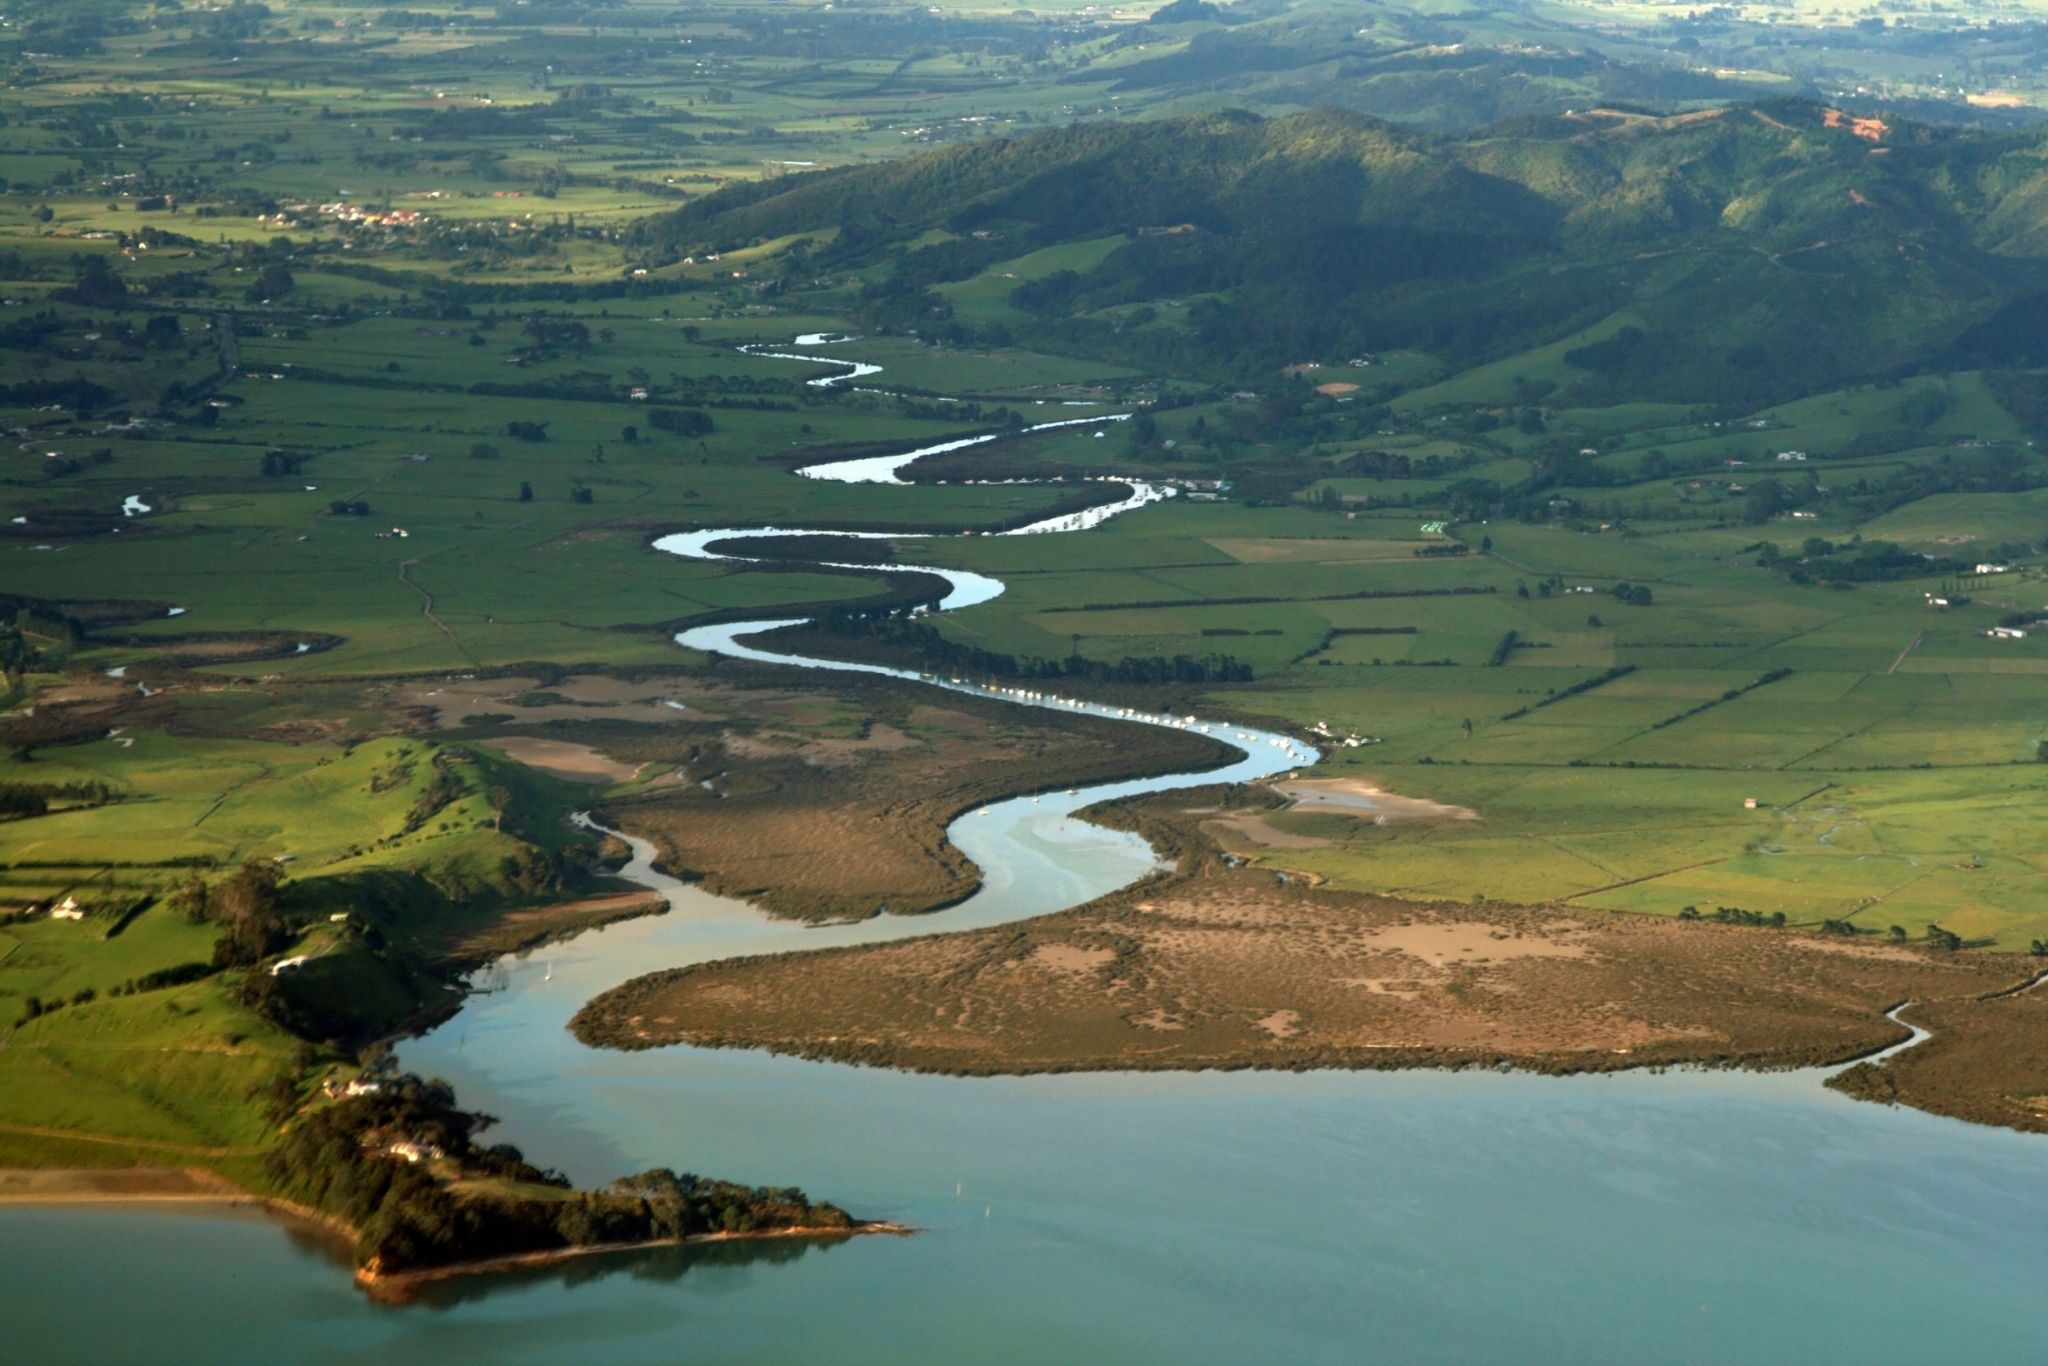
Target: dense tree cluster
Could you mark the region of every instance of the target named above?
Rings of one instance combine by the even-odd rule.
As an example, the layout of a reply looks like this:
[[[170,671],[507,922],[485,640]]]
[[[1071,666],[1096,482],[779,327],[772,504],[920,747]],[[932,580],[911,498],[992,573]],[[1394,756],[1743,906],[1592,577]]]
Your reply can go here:
[[[2033,263],[1986,253],[2001,216],[2022,214],[2036,183],[2035,139],[1913,129],[1880,164],[1857,137],[1829,135],[1817,106],[1788,101],[1760,108],[1758,119],[1705,120],[1644,138],[1570,142],[1573,176],[1555,174],[1570,125],[1531,119],[1469,138],[1431,138],[1336,109],[1268,119],[1240,112],[1078,126],[954,146],[902,161],[727,188],[634,230],[650,260],[838,228],[838,236],[802,260],[800,273],[860,269],[862,324],[937,339],[1018,340],[1174,373],[1255,383],[1298,361],[1398,350],[1425,351],[1455,370],[1567,340],[1632,307],[1632,322],[1569,348],[1548,399],[1528,394],[1506,418],[1534,435],[1548,428],[1542,401],[1565,407],[1654,399],[1753,409],[1776,399],[1931,369],[2034,368],[2048,363],[2037,320],[2048,291]],[[967,326],[936,288],[1045,247],[1110,238],[1117,245],[1090,261],[1017,282],[1008,299],[1024,320]],[[1682,240],[1693,268],[1658,274],[1616,264],[1659,249]],[[1945,397],[1917,390],[1900,398],[1899,425],[1923,430]],[[1947,187],[1962,164],[1985,190],[1963,213]],[[1228,35],[1210,33],[1168,62],[1212,58]],[[1142,311],[1168,299],[1188,300],[1171,320]],[[1916,241],[1924,255],[1903,261],[1897,241]],[[1117,70],[1127,89],[1149,63]]]
[[[375,1091],[313,1108],[297,1118],[265,1161],[282,1194],[342,1218],[359,1229],[358,1263],[383,1273],[393,1273],[497,1256],[593,1245],[799,1227],[828,1231],[854,1227],[845,1211],[812,1201],[797,1189],[747,1187],[659,1169],[615,1182],[608,1190],[574,1192],[565,1176],[533,1167],[512,1145],[482,1146],[475,1137],[493,1121],[458,1109],[445,1082],[402,1076],[382,1079]],[[457,1193],[442,1178],[449,1171],[492,1182],[493,1190]]]
[[[32,817],[46,814],[55,802],[67,805],[98,805],[115,799],[117,794],[103,783],[81,782],[48,784],[0,782],[0,820]],[[4,651],[0,651],[0,662],[4,662]],[[7,638],[0,633],[0,642]]]
[[[290,929],[280,909],[282,875],[277,863],[266,860],[246,862],[230,877],[208,889],[196,891],[189,885],[177,892],[177,904],[191,917],[216,925],[222,931],[213,951],[216,966],[248,966],[282,950],[290,941]]]

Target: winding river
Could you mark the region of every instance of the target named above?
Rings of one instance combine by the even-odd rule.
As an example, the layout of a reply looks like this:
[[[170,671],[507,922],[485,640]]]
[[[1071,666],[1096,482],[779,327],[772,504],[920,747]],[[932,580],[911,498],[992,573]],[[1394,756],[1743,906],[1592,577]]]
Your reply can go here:
[[[925,1077],[688,1046],[628,1054],[586,1050],[564,1026],[583,1001],[631,976],[698,961],[990,925],[1067,907],[1132,881],[1156,865],[1143,841],[1072,819],[1079,806],[1127,793],[1266,774],[1315,761],[1300,742],[1219,721],[1151,714],[1131,720],[1208,729],[1244,756],[1224,768],[997,803],[962,816],[950,833],[986,879],[974,897],[940,915],[806,929],[663,877],[638,842],[629,874],[668,894],[670,911],[492,965],[493,989],[402,1052],[407,1067],[446,1077],[534,1158],[589,1183],[660,1164],[755,1182],[797,1182],[862,1214],[921,1226],[920,1237],[619,1256],[437,1287],[426,1303],[394,1310],[364,1301],[325,1255],[268,1220],[224,1214],[163,1217],[130,1209],[0,1212],[8,1332],[21,1360],[848,1361],[2020,1361],[2048,1357],[2038,1291],[2048,1252],[2048,1148],[2039,1139],[1846,1100],[1820,1087],[1821,1073],[1663,1073],[1556,1079],[1497,1073],[1092,1075],[980,1079]],[[687,632],[683,645],[819,669],[892,670],[770,654],[747,639],[781,622]],[[672,554],[742,557],[751,528],[664,538]],[[1003,587],[984,575],[932,569],[949,584],[942,611],[986,601]],[[803,470],[810,477],[892,480],[915,453]],[[1159,501],[1165,491],[1139,486],[1084,525]],[[1001,691],[1015,703],[1119,714],[1068,699]],[[783,354],[805,360],[844,344],[820,335]],[[815,383],[847,383],[876,369],[845,365]],[[988,692],[972,679],[930,685]]]

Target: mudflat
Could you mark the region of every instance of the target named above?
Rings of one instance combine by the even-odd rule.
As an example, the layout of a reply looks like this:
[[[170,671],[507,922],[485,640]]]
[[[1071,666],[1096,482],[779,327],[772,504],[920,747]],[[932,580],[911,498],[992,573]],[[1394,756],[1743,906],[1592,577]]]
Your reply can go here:
[[[1508,1065],[1551,1073],[1679,1064],[1781,1067],[1846,1063],[1906,1037],[1885,1012],[1909,1000],[1937,1041],[1901,1056],[1883,1085],[1845,1090],[2018,1127],[2048,1127],[2048,1052],[2007,1047],[2036,1023],[2048,997],[2005,995],[2033,980],[2032,964],[2006,956],[1849,941],[1801,932],[1550,907],[1415,903],[1284,883],[1267,873],[1206,864],[1200,873],[1022,924],[855,948],[702,965],[634,980],[591,1001],[571,1026],[587,1043],[633,1050],[675,1043],[760,1048],[817,1058],[964,1075],[1088,1070]]]
[[[1869,1100],[1907,1104],[1975,1122],[2048,1133],[2048,986],[2035,985],[1987,999],[1926,1002],[1902,1012],[1905,1019],[1932,1032],[1929,1040],[1876,1066],[1858,1065],[1834,1081],[1838,1089]]]
[[[876,717],[854,737],[822,735],[793,727],[761,725],[745,735],[729,728],[706,734],[690,771],[706,777],[612,799],[600,812],[610,825],[655,843],[666,871],[698,879],[712,892],[744,898],[778,915],[823,920],[924,912],[957,902],[978,887],[980,873],[947,839],[946,828],[962,811],[1015,794],[1220,762],[1228,751],[1207,736],[1086,716],[1027,712],[991,698],[930,694],[906,684],[880,682],[860,691]]]

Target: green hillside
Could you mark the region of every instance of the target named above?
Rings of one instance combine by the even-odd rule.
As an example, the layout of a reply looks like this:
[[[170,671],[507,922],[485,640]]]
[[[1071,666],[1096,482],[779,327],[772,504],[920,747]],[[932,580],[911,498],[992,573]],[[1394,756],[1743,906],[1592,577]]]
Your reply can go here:
[[[1008,340],[1248,380],[1283,365],[1379,351],[1420,350],[1459,370],[1556,343],[1626,309],[1636,321],[1613,341],[1569,351],[1556,400],[1570,406],[1639,401],[1765,403],[1850,382],[1936,369],[2040,364],[2044,347],[2029,296],[2048,287],[2048,244],[2039,210],[2048,194],[2048,146],[2040,135],[1942,129],[1855,119],[1814,103],[1777,103],[1661,118],[1607,111],[1524,122],[1446,138],[1331,109],[1273,119],[1236,111],[1138,124],[1088,125],[949,148],[881,166],[843,169],[732,188],[640,225],[638,245],[655,264],[782,238],[800,243],[779,258],[792,285],[831,270],[857,271],[857,313],[871,326],[955,340]],[[997,268],[1029,253],[1110,236],[1124,240],[1083,267],[1018,278]],[[976,280],[971,297],[990,299],[997,278],[1013,279],[1002,320],[958,319],[943,286]]]

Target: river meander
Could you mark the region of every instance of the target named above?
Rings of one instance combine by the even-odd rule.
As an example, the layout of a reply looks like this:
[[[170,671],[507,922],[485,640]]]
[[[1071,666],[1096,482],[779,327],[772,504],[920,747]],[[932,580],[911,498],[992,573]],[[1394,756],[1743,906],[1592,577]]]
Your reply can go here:
[[[1820,1073],[1630,1075],[1559,1079],[1490,1073],[1094,1075],[979,1079],[925,1077],[688,1046],[627,1054],[585,1049],[565,1026],[589,997],[634,975],[691,962],[992,925],[1073,905],[1144,875],[1155,863],[1143,841],[1072,820],[1076,807],[1127,792],[1274,772],[1314,760],[1302,745],[1222,722],[1153,716],[1153,724],[1206,725],[1246,753],[1227,769],[1009,800],[961,817],[951,833],[986,876],[976,896],[939,915],[808,929],[660,877],[639,845],[633,873],[668,892],[672,909],[494,965],[458,1017],[401,1050],[406,1067],[446,1077],[534,1159],[590,1183],[659,1164],[758,1183],[797,1183],[862,1215],[918,1225],[920,1236],[619,1255],[432,1287],[423,1303],[395,1310],[361,1298],[328,1253],[265,1218],[120,1209],[0,1211],[10,1360],[398,1361],[967,1360],[2015,1361],[2048,1358],[2039,1289],[2048,1258],[2048,1145],[2038,1139],[1845,1100],[1820,1087]],[[749,655],[752,624],[690,633],[684,644]],[[987,599],[999,582],[950,572],[946,608]],[[728,532],[671,539],[677,554],[744,553]]]

